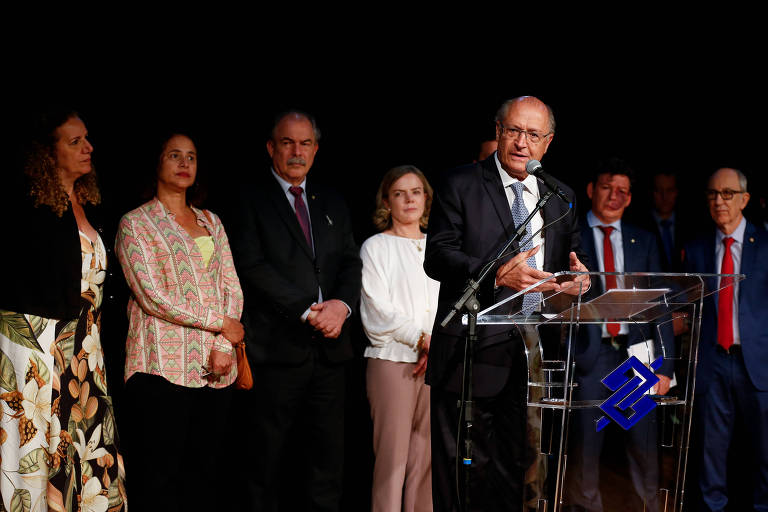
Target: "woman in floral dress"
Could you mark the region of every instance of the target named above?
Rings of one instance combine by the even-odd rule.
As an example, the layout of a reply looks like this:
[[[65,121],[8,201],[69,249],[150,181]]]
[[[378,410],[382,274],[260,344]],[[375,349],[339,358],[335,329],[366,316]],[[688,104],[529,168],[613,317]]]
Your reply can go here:
[[[108,393],[101,339],[101,309],[108,251],[85,213],[101,201],[91,163],[92,150],[84,123],[75,112],[61,112],[42,119],[40,134],[31,148],[25,167],[27,182],[23,194],[7,204],[5,237],[18,243],[3,245],[0,264],[7,278],[0,292],[0,407],[0,511],[117,511],[125,509],[124,479],[111,398]]]

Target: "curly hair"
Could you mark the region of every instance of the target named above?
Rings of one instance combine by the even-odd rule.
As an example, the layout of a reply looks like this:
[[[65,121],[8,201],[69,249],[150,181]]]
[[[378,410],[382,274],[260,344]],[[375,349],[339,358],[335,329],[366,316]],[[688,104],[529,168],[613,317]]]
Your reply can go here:
[[[44,115],[38,121],[37,132],[32,141],[26,155],[24,166],[24,171],[29,181],[29,194],[34,200],[34,206],[38,207],[42,204],[48,206],[60,218],[69,207],[69,198],[61,183],[57,169],[55,146],[57,142],[56,130],[70,119],[80,116],[74,110],[62,110]],[[80,177],[74,183],[74,195],[80,204],[98,204],[102,201],[94,170]]]
[[[428,220],[433,198],[433,189],[422,172],[414,166],[410,165],[402,165],[390,169],[384,176],[377,192],[376,197],[376,208],[373,215],[373,222],[376,228],[380,231],[384,231],[392,226],[391,212],[384,204],[384,200],[388,199],[389,190],[396,181],[407,174],[414,174],[420,179],[423,185],[425,196],[425,205],[423,214],[420,220],[420,228],[426,228],[428,224]]]

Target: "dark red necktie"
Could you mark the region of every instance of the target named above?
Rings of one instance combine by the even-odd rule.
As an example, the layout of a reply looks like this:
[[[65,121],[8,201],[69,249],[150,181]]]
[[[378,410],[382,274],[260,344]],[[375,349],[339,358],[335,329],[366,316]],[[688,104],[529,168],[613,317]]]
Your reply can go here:
[[[734,295],[733,282],[732,278],[723,278],[718,295],[718,343],[727,351],[733,343],[733,301]],[[734,265],[731,253],[730,248],[734,241],[733,237],[727,237],[722,240],[725,245],[720,274],[734,274]]]
[[[312,241],[310,232],[310,228],[308,212],[302,196],[303,192],[302,187],[294,186],[289,188],[290,193],[294,195],[295,199],[294,204],[296,216],[304,233],[307,242],[310,248],[312,248]]]
[[[604,233],[603,248],[604,272],[615,272],[614,257],[612,246],[610,239],[610,235],[614,229],[612,226],[598,226]],[[612,275],[605,275],[606,290],[617,288],[617,283],[616,276]],[[608,323],[606,326],[608,332],[613,338],[619,334],[620,326],[618,323]]]

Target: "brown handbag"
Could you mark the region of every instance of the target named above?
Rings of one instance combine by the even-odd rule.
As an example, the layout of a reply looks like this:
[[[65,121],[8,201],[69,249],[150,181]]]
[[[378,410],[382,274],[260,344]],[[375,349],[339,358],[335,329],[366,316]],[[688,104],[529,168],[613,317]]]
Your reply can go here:
[[[237,361],[237,377],[235,381],[235,385],[236,389],[250,390],[253,386],[253,381],[250,366],[245,351],[245,342],[242,341],[235,345],[235,349]]]
[[[245,341],[241,340],[240,342],[234,345],[237,361],[237,376],[234,382],[236,389],[251,390],[253,386],[253,381],[250,366],[245,351]],[[207,210],[203,210],[204,213],[209,223],[212,222],[211,218]]]

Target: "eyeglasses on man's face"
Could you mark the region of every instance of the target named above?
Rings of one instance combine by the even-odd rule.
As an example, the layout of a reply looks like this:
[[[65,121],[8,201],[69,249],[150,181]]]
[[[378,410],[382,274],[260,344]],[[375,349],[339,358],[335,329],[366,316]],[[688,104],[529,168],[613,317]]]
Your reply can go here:
[[[706,196],[709,201],[715,201],[719,194],[722,199],[727,201],[733,199],[735,194],[741,194],[746,191],[726,189],[721,190],[709,189],[706,190]]]
[[[514,140],[517,140],[520,135],[524,134],[528,142],[532,144],[538,144],[547,138],[551,133],[541,134],[534,131],[530,131],[509,127],[499,124],[502,137]]]

